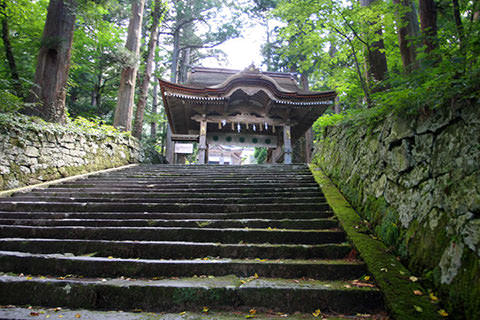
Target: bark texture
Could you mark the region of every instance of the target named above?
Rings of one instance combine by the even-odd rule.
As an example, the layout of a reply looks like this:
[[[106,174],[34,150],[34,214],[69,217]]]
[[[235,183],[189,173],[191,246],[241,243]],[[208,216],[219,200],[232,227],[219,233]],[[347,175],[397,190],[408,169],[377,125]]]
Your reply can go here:
[[[387,62],[384,50],[385,49],[384,44],[383,38],[379,38],[381,39],[370,44],[367,50],[367,80],[371,83],[385,80],[387,71]],[[377,0],[360,0],[361,6],[368,6]],[[382,37],[383,32],[379,26],[375,32]],[[376,88],[373,85],[372,90],[374,92],[382,88]]]
[[[426,47],[426,52],[429,53],[437,48],[437,14],[436,5],[434,0],[419,0],[419,11],[420,15],[421,29],[423,37],[423,42]]]
[[[132,15],[129,22],[128,33],[126,45],[126,48],[131,52],[135,59],[134,65],[125,66],[122,71],[117,103],[114,119],[114,125],[115,127],[124,131],[130,131],[133,114],[134,94],[135,92],[136,78],[138,67],[138,60],[140,47],[141,29],[143,18],[143,13],[145,0],[132,1]]]
[[[141,139],[145,109],[147,101],[148,92],[149,86],[154,64],[154,59],[158,36],[158,32],[161,13],[161,9],[162,11],[160,0],[155,0],[155,8],[153,14],[153,21],[152,23],[150,37],[147,54],[147,59],[145,65],[145,69],[142,82],[139,100],[138,100],[134,124],[133,134],[136,138]]]
[[[76,0],[50,0],[45,26],[43,32],[41,46],[39,52],[33,87],[31,95],[28,100],[36,103],[35,107],[30,108],[23,110],[26,114],[39,116],[47,121],[61,123],[65,123],[65,109],[66,87],[70,65],[71,49],[72,45],[74,28],[76,4]]]
[[[402,12],[397,12],[398,36],[399,47],[405,72],[410,72],[413,70],[418,68],[418,63],[416,57],[417,41],[416,41],[419,31],[416,11],[412,0],[394,0],[394,2],[400,6]]]

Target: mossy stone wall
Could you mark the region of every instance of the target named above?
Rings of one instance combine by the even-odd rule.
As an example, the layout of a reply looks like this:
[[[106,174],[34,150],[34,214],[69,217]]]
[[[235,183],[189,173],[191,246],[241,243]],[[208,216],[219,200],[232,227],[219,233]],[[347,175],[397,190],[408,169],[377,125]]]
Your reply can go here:
[[[138,162],[144,157],[137,139],[117,133],[105,134],[93,131],[90,133],[86,130],[71,131],[66,128],[53,130],[51,125],[20,126],[14,122],[0,129],[0,190],[6,190],[65,177]]]
[[[322,168],[381,239],[396,252],[410,269],[431,285],[442,298],[442,302],[450,311],[450,319],[478,319],[480,310],[480,105],[458,103],[417,116],[403,116],[393,115],[374,126],[352,126],[342,125],[326,128],[317,138],[313,162]]]

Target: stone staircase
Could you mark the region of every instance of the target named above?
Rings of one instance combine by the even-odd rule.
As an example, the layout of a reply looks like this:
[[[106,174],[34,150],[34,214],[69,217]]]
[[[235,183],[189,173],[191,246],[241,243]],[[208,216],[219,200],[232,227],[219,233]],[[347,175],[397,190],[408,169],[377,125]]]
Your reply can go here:
[[[383,299],[379,290],[370,286],[356,286],[354,281],[368,274],[365,264],[359,260],[347,259],[352,249],[306,165],[198,166],[141,165],[126,169],[92,176],[0,199],[0,304],[51,306],[60,306],[73,308],[160,311],[202,310],[205,305],[214,310],[248,310],[254,308],[284,312],[311,312],[319,308],[323,312],[348,314],[373,313],[383,310]]]

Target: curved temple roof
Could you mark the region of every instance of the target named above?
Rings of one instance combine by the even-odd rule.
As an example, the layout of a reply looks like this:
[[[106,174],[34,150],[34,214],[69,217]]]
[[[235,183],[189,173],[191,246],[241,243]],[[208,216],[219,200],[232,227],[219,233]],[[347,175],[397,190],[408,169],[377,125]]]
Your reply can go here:
[[[159,79],[164,104],[170,125],[173,133],[184,134],[192,133],[198,129],[198,124],[193,118],[203,115],[214,115],[218,118],[234,114],[255,114],[262,121],[271,125],[277,125],[281,123],[291,123],[293,138],[298,137],[306,131],[334,100],[336,96],[336,91],[317,92],[301,90],[298,86],[294,75],[290,73],[268,72],[262,72],[252,66],[243,71],[197,67],[192,69],[185,84],[176,84]]]

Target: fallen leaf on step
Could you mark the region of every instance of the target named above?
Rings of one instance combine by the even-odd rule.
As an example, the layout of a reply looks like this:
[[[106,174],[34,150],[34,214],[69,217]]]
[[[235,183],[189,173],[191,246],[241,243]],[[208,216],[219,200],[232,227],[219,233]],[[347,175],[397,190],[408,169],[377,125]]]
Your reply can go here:
[[[259,277],[257,273],[255,273],[253,277],[256,279],[260,278]]]
[[[432,302],[438,302],[439,299],[432,293],[431,294],[430,292],[429,297]]]
[[[321,314],[321,310],[319,309],[317,309],[311,314],[315,317],[319,317]]]
[[[30,316],[38,316],[41,315],[37,312],[32,312],[34,311],[30,312]]]
[[[418,278],[414,276],[410,276],[409,279],[409,280],[413,282],[417,282],[418,280]]]
[[[368,283],[362,282],[358,280],[354,280],[350,282],[352,283],[351,284],[358,287],[373,287],[376,285],[374,285],[370,283]]]
[[[370,279],[370,276],[364,276],[364,280],[367,281],[371,280]]]
[[[76,315],[75,313],[75,318],[81,318],[81,315],[77,313]]]
[[[420,296],[423,295],[423,294],[424,293],[419,290],[415,290],[413,291],[414,295]]]
[[[253,308],[249,310],[249,313],[253,315],[256,314],[257,310],[256,312],[256,309]]]
[[[415,305],[414,304],[414,309],[418,312],[423,312],[423,308],[419,306]]]
[[[187,313],[184,311],[182,312],[180,312],[179,315],[185,315]]]
[[[441,315],[443,317],[447,317],[449,314],[443,309],[442,309],[438,311],[439,315]]]
[[[204,313],[208,313],[209,309],[209,308],[205,306],[205,308],[204,306],[202,312]]]

